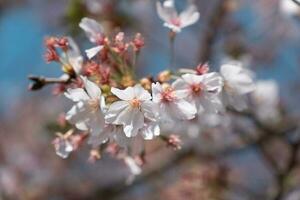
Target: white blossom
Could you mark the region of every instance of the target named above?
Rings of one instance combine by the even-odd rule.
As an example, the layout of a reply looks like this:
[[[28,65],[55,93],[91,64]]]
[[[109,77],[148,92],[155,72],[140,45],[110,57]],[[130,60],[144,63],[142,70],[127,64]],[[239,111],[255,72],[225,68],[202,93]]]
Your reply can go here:
[[[211,112],[216,113],[223,109],[223,105],[219,96],[223,86],[223,80],[221,76],[217,73],[209,73],[202,75],[190,74],[186,74],[182,75],[182,78],[177,79],[174,83],[174,89],[178,92],[186,96],[187,100],[195,105],[199,114],[206,112]]]
[[[90,59],[97,55],[103,48],[103,41],[105,37],[103,33],[103,29],[101,25],[96,21],[92,19],[88,18],[83,18],[80,23],[79,25],[85,32],[90,41],[91,42],[95,44],[96,44],[96,46],[87,50],[86,51],[87,57]]]
[[[153,101],[158,104],[160,113],[162,120],[167,121],[185,120],[189,120],[194,118],[196,113],[197,113],[197,110],[194,104],[185,100],[186,95],[180,92],[175,90],[176,89],[172,86],[168,86],[164,87],[159,83],[153,83],[152,85],[152,89]]]
[[[265,123],[272,123],[276,122],[280,119],[279,104],[279,90],[278,86],[276,82],[272,80],[266,80],[264,81],[259,81],[256,83],[256,87],[254,91],[251,95],[251,99],[254,107],[255,113],[259,119]]]
[[[112,88],[111,92],[121,100],[115,102],[111,104],[105,116],[106,122],[110,124],[123,125],[124,134],[128,137],[132,137],[136,136],[139,132],[142,133],[145,139],[153,136],[150,135],[156,135],[157,133],[151,122],[157,122],[157,111],[156,106],[151,100],[152,98],[149,92],[139,85],[135,85],[134,87],[129,87],[123,90]]]
[[[223,96],[223,100],[225,104],[231,106],[237,110],[243,110],[247,108],[247,103],[246,94],[250,93],[250,92],[254,91],[255,87],[255,85],[253,81],[253,77],[252,72],[244,68],[243,67],[241,63],[237,62],[235,63],[223,64],[221,67],[220,72],[223,77],[224,81]]]
[[[181,29],[185,27],[189,26],[197,22],[200,17],[200,13],[198,12],[197,8],[193,3],[189,2],[187,7],[182,13],[178,14],[176,10],[174,0],[165,0],[162,5],[162,3],[158,1],[156,5],[157,9],[157,12],[159,16],[164,22],[164,26],[169,28],[174,32],[181,32]]]
[[[98,134],[103,131],[104,125],[104,116],[103,112],[105,105],[104,98],[99,87],[94,83],[90,81],[85,77],[81,77],[84,84],[84,88],[68,89],[64,96],[72,100],[75,104],[71,109],[66,115],[66,119],[72,124],[74,124],[79,130],[90,131],[91,135]]]

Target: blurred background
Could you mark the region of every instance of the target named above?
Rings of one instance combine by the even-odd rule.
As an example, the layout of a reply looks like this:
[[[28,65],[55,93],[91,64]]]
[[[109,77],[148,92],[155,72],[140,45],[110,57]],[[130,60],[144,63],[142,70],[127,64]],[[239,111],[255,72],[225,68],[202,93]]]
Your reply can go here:
[[[52,200],[101,199],[198,199],[242,199],[275,199],[278,188],[278,176],[266,161],[257,144],[244,146],[228,151],[223,150],[231,144],[236,144],[240,142],[231,131],[225,129],[213,135],[204,135],[197,147],[187,148],[175,153],[172,149],[160,148],[164,145],[153,141],[148,144],[150,152],[144,174],[130,185],[124,183],[130,172],[123,163],[104,155],[101,160],[93,164],[87,161],[89,151],[84,148],[65,161],[56,156],[51,142],[54,136],[51,127],[58,121],[58,116],[69,108],[70,104],[63,96],[53,96],[51,87],[39,92],[29,92],[27,76],[31,74],[55,77],[61,75],[60,67],[54,64],[46,64],[43,57],[45,50],[43,46],[44,38],[51,35],[58,36],[70,35],[78,42],[82,50],[90,45],[78,25],[81,17],[88,16],[110,25],[114,33],[122,29],[129,37],[140,31],[145,38],[147,44],[140,57],[138,72],[141,76],[156,74],[168,66],[169,58],[168,30],[162,26],[162,22],[157,15],[154,0],[0,0],[0,137],[0,200],[13,199],[35,200],[46,199]],[[276,80],[280,89],[280,103],[291,116],[298,117],[300,113],[299,107],[300,71],[300,7],[290,0],[195,0],[202,17],[197,24],[185,29],[178,36],[176,42],[176,67],[194,67],[201,62],[209,61],[213,70],[218,70],[218,66],[227,59],[238,59],[255,72],[257,80]],[[277,138],[271,138],[266,145],[269,153],[280,163],[285,163],[291,149],[288,145]],[[293,179],[289,179],[288,186],[292,185],[279,199],[300,200],[299,170],[295,164]],[[185,7],[186,1],[177,0],[176,4],[180,11]],[[241,121],[248,133],[254,130]]]

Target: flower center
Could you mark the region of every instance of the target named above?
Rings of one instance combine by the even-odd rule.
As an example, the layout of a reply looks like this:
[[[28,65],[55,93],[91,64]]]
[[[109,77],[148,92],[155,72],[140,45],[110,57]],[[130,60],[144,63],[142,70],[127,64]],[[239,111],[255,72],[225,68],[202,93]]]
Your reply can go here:
[[[141,104],[141,101],[139,99],[135,98],[131,100],[130,103],[133,108],[140,108]]]
[[[176,98],[173,88],[169,87],[167,87],[167,89],[166,87],[162,93],[161,92],[162,97],[162,101],[165,102],[171,102],[175,100]]]
[[[201,84],[195,84],[191,85],[191,89],[193,94],[196,95],[201,95],[202,92],[204,88],[203,84],[199,83]]]
[[[93,112],[97,112],[100,108],[100,104],[99,100],[95,99],[92,99],[88,101],[88,103],[92,111]]]
[[[175,26],[180,27],[181,25],[181,23],[180,18],[173,18],[175,19],[171,19],[171,24]]]

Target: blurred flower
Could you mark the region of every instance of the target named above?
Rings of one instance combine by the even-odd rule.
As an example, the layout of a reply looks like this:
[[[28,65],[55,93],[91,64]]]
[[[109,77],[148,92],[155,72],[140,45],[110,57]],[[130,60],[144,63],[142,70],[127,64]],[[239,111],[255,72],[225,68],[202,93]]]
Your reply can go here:
[[[181,32],[181,29],[197,22],[200,16],[200,14],[197,10],[196,6],[193,3],[189,2],[187,7],[183,12],[178,15],[177,10],[176,12],[174,0],[165,0],[162,5],[160,1],[158,1],[156,5],[157,7],[157,11],[160,18],[165,22],[164,26],[169,28],[174,32]]]
[[[89,11],[95,14],[98,14],[102,12],[104,7],[103,6],[103,2],[104,4],[103,0],[85,0],[85,3]]]
[[[112,124],[119,125],[123,125],[124,134],[128,137],[133,137],[137,135],[138,131],[142,129],[147,121],[145,120],[156,121],[156,117],[157,115],[156,106],[151,100],[152,98],[149,92],[139,85],[135,85],[134,87],[129,87],[124,90],[121,90],[116,88],[112,88],[111,92],[118,97],[121,101],[117,101],[110,105],[105,117],[106,122]]]
[[[162,120],[166,121],[183,120],[189,120],[195,117],[195,115],[197,111],[196,107],[190,102],[184,99],[186,95],[181,93],[178,91],[176,91],[174,87],[169,85],[161,85],[161,84],[157,82],[152,84],[152,89],[153,101],[159,105],[160,113],[162,116]]]
[[[131,184],[134,181],[135,177],[135,176],[140,175],[142,171],[140,167],[137,163],[132,157],[126,156],[124,159],[125,164],[127,165],[129,169],[131,174],[130,175],[127,179],[126,182],[127,184]]]
[[[101,25],[99,23],[92,19],[88,18],[83,18],[80,23],[79,25],[85,32],[90,41],[91,42],[97,45],[97,46],[90,49],[86,50],[87,57],[90,59],[92,58],[100,52],[103,48],[105,37],[103,33],[103,29]]]
[[[138,52],[144,47],[145,43],[144,39],[140,33],[137,33],[135,36],[135,37],[132,42],[133,48],[134,46],[134,51]]]
[[[205,112],[203,111],[209,112],[213,112],[215,113],[222,109],[223,107],[221,100],[219,99],[219,95],[222,90],[223,85],[223,81],[221,76],[217,73],[207,73],[209,74],[201,75],[189,74],[185,74],[174,82],[174,89],[178,92],[182,94],[187,98],[188,102],[193,103],[196,107],[199,114]]]
[[[251,95],[251,99],[253,104],[254,104],[255,113],[259,119],[265,123],[272,123],[276,122],[280,119],[279,104],[279,90],[278,86],[276,82],[272,80],[267,80],[263,81],[259,81],[256,83],[256,87],[254,91]]]
[[[255,87],[252,76],[252,72],[244,68],[240,62],[231,62],[233,63],[223,64],[221,67],[220,72],[224,79],[224,93],[223,97],[224,103],[231,106],[237,110],[243,110],[247,108],[246,96],[244,95],[254,91]]]
[[[52,144],[53,144],[57,155],[64,159],[68,157],[69,155],[74,149],[70,139],[70,137],[73,133],[74,132],[73,130],[69,130],[68,132],[63,135],[64,134],[58,133],[57,134],[58,136],[53,140]]]
[[[93,134],[97,134],[103,130],[104,126],[104,119],[103,110],[105,106],[104,97],[102,96],[100,88],[94,83],[90,81],[85,77],[81,77],[84,83],[85,91],[83,88],[69,89],[65,94],[66,97],[72,100],[75,104],[71,109],[66,115],[66,118],[70,123],[75,124],[78,129],[86,131],[89,130],[93,136]]]

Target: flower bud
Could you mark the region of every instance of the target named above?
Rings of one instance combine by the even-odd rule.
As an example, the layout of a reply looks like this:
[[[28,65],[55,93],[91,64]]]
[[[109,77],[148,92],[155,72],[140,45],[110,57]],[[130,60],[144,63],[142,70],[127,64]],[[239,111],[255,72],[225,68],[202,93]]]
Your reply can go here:
[[[135,83],[135,82],[132,77],[131,75],[125,75],[122,77],[121,84],[122,86],[127,87],[133,86]]]
[[[171,71],[170,70],[167,70],[160,72],[158,76],[158,81],[161,82],[166,82],[170,80],[171,78]]]
[[[198,75],[202,75],[208,73],[209,71],[209,65],[206,63],[202,64],[200,64],[196,67],[196,71]]]
[[[140,80],[140,82],[141,86],[147,90],[151,90],[152,81],[148,78],[144,78]]]
[[[132,40],[132,44],[135,52],[136,51],[137,52],[141,50],[141,48],[143,48],[145,44],[145,43],[144,39],[140,33],[137,33],[133,41]]]

